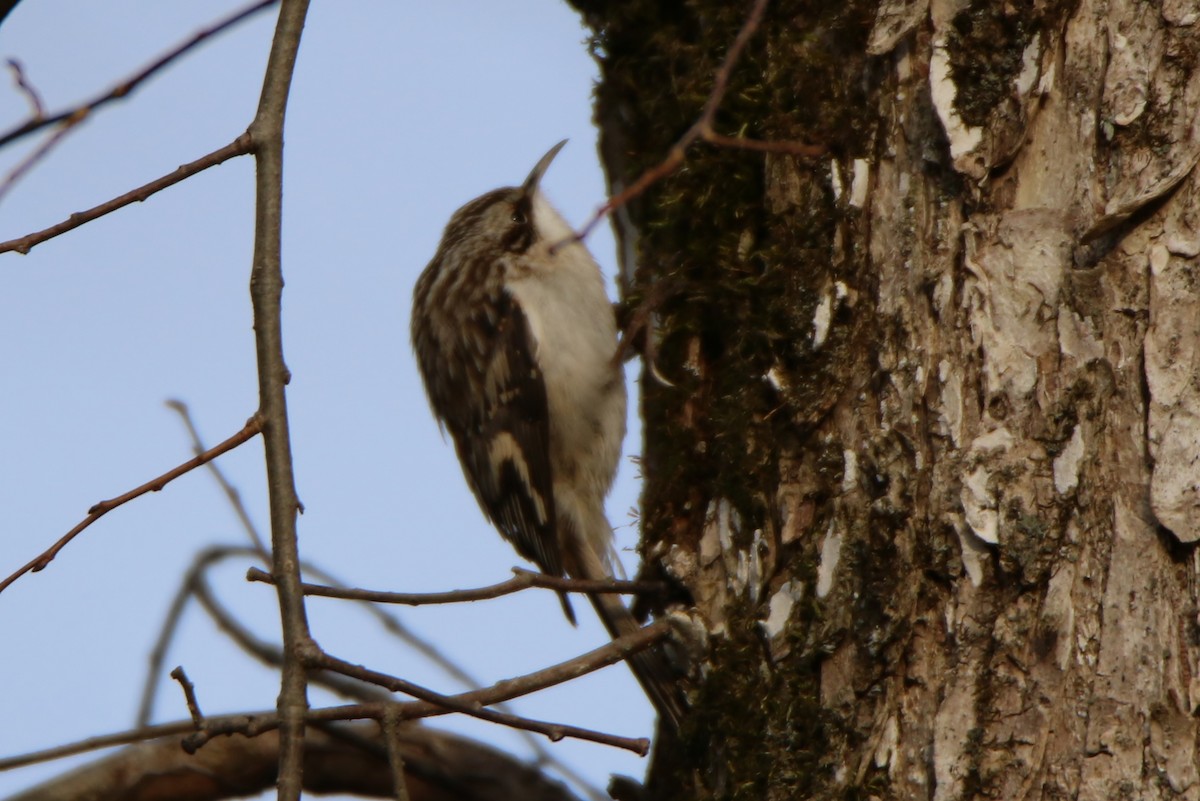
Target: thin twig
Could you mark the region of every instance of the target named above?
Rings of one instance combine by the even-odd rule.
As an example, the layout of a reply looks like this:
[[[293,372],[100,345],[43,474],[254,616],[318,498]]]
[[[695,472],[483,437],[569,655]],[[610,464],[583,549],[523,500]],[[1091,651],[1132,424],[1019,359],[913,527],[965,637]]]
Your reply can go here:
[[[242,649],[266,665],[277,668],[283,664],[282,650],[257,638],[220,604],[206,578],[207,571],[221,560],[237,557],[261,557],[255,549],[243,546],[212,546],[197,554],[180,584],[151,653],[136,724],[139,729],[149,725],[159,676],[172,638],[187,601],[194,595],[222,632],[226,633]],[[456,681],[473,691],[483,686],[483,682],[469,674],[427,641],[414,634],[393,614],[373,603],[363,602],[363,608],[389,632],[432,661]],[[533,733],[518,730],[519,735],[533,751],[535,765],[551,767],[594,801],[603,801],[607,796],[549,750]],[[377,687],[324,671],[315,671],[308,676],[310,682],[323,686],[338,695],[364,701],[379,701],[381,691]],[[316,576],[328,585],[341,586],[341,582],[320,568],[306,562],[302,565],[305,573]],[[503,703],[497,703],[497,708],[507,712]],[[232,498],[241,498],[234,487]],[[248,522],[248,515],[238,516]]]
[[[244,651],[268,667],[279,668],[283,663],[283,654],[280,648],[259,638],[243,625],[218,601],[207,579],[207,571],[220,561],[235,557],[261,557],[254,549],[244,546],[212,546],[198,553],[186,573],[173,599],[151,654],[135,725],[141,727],[149,725],[159,678],[168,648],[187,602],[193,596],[222,632],[228,636]],[[380,691],[373,686],[350,680],[336,674],[318,672],[310,676],[310,681],[322,685],[334,693],[347,698],[366,701],[381,700]]]
[[[204,170],[222,163],[234,157],[249,153],[253,145],[249,133],[244,133],[231,143],[196,160],[180,166],[172,172],[90,209],[72,214],[65,220],[47,228],[15,239],[0,242],[0,253],[13,251],[26,254],[35,246],[130,204],[144,201],[152,195]]]
[[[265,564],[270,564],[270,555],[241,498],[240,492],[226,477],[216,461],[210,461],[207,465],[208,470],[222,490],[252,543],[254,548]],[[200,454],[206,449],[193,420],[188,407],[182,400],[171,399],[165,402],[167,406],[179,414],[191,438],[194,452]],[[244,138],[247,148],[249,148],[249,135],[244,135],[238,139]]]
[[[479,588],[429,593],[403,593],[301,583],[301,589],[305,595],[339,599],[415,606],[459,603],[493,599],[532,588],[541,588],[564,592],[574,592],[590,594],[642,594],[663,592],[662,583],[648,581],[588,580],[556,577],[515,567],[513,579]],[[275,577],[255,566],[247,570],[246,580],[275,584]]]
[[[589,652],[562,663],[482,689],[456,695],[449,698],[465,703],[491,705],[574,679],[617,662],[664,639],[669,634],[669,622],[658,621],[634,633],[621,637]],[[56,747],[0,759],[0,772],[95,750],[194,731],[194,724],[189,719],[88,738]],[[396,703],[388,702],[341,706],[312,710],[305,715],[308,722],[349,720],[369,718],[381,720],[387,707],[394,707],[399,718],[407,720],[443,715],[449,712],[446,707],[425,701]],[[253,736],[279,727],[278,712],[260,711],[210,717],[206,719],[209,739],[225,734],[238,733]],[[630,749],[645,754],[649,741],[641,740],[642,747]]]
[[[697,141],[705,141],[717,146],[811,157],[825,153],[825,147],[795,142],[754,140],[717,134],[713,129],[713,122],[728,89],[729,80],[744,48],[761,24],[769,0],[756,0],[715,75],[713,87],[699,117],[675,144],[670,147],[664,160],[642,173],[633,183],[603,204],[570,241],[583,241],[607,215],[644,193],[648,188],[679,168],[685,160],[688,148]]]
[[[295,487],[286,394],[289,372],[284,359],[281,306],[283,279],[281,250],[284,120],[294,69],[309,0],[283,0],[264,78],[258,109],[249,129],[255,145],[256,175],[256,207],[253,262],[250,280],[259,384],[259,412],[265,419],[264,443],[270,515],[272,571],[278,579],[277,589],[285,657],[278,700],[280,718],[278,788],[278,801],[298,801],[301,795],[305,715],[308,708],[306,655],[317,650],[309,631],[302,592],[296,525],[300,506]]]
[[[9,58],[6,63],[13,75],[15,85],[19,88],[31,105],[31,115],[33,119],[37,120],[45,118],[45,108],[40,94],[28,79],[24,71],[23,65],[17,58]]]
[[[362,607],[388,632],[431,661],[461,685],[471,690],[477,690],[484,686],[484,682],[469,673],[442,652],[431,642],[419,636],[402,623],[400,619],[381,605],[368,601],[362,601]],[[594,801],[605,801],[607,794],[591,783],[577,771],[549,750],[538,737],[527,731],[516,731],[517,735],[522,738],[534,753],[536,766],[550,766]],[[326,571],[307,562],[302,562],[304,572],[335,588],[347,588],[347,584],[333,576]],[[496,707],[502,711],[509,711],[504,703],[496,703]],[[329,674],[316,674],[312,680],[319,681]]]
[[[60,124],[58,128],[14,167],[0,184],[0,201],[8,194],[18,181],[22,177],[37,163],[45,158],[53,148],[59,144],[66,136],[72,130],[86,118],[86,113],[81,112],[68,118]]]
[[[211,565],[238,552],[246,552],[244,548],[233,549],[218,546],[205,549],[195,556],[191,565],[186,572],[169,606],[168,611],[150,654],[138,712],[135,721],[135,727],[140,728],[148,726],[152,715],[156,689],[160,673],[168,650],[188,601],[193,594],[197,576]]]
[[[209,547],[197,554],[176,591],[149,657],[138,713],[135,723],[138,727],[148,725],[152,715],[159,677],[168,650],[187,602],[192,596],[200,578],[212,564],[232,556],[255,555],[265,564],[269,564],[270,556],[241,499],[240,493],[228,480],[215,461],[209,461],[206,467],[222,489],[255,547],[251,549],[220,546]],[[200,454],[207,449],[200,436],[186,403],[177,399],[170,399],[165,404],[179,414],[192,439],[193,453]],[[250,141],[248,134],[238,138],[248,149]]]
[[[280,648],[257,637],[218,601],[203,572],[198,574],[194,586],[194,593],[197,600],[221,631],[231,638],[238,646],[264,664],[276,668],[281,668],[285,661],[284,652]],[[314,670],[309,673],[309,682],[322,686],[334,693],[345,697],[362,701],[383,700],[377,687],[328,671]]]
[[[214,447],[150,481],[115,498],[97,503],[88,510],[88,516],[45,551],[0,582],[0,593],[28,572],[37,572],[45,568],[68,543],[84,530],[110,511],[146,493],[159,491],[175,479],[248,441],[262,431],[262,421],[258,414],[249,419],[240,431]]]
[[[87,115],[109,103],[129,96],[147,79],[206,40],[274,4],[279,0],[260,0],[211,26],[201,30],[109,90],[84,103],[54,114],[37,116],[14,128],[0,134],[0,148],[41,129],[63,122],[76,115]]]
[[[340,666],[360,679],[370,681],[393,691],[426,695],[425,700],[407,702],[369,703],[310,710],[306,716],[307,722],[349,720],[368,718],[380,721],[389,707],[393,707],[402,720],[409,720],[460,712],[487,719],[492,711],[482,708],[576,679],[583,675],[624,660],[666,638],[670,630],[670,622],[661,620],[632,633],[618,638],[598,648],[569,660],[514,679],[499,682],[487,688],[449,696],[441,695],[403,680],[343,662],[322,654],[317,660],[325,667]],[[254,714],[209,719],[207,732],[189,738],[189,747],[199,748],[207,741],[223,735],[239,733],[251,736],[280,726],[279,715]],[[527,720],[538,728],[530,728],[554,740],[569,737],[587,740],[633,751],[642,755],[648,754],[649,742],[646,738],[624,738],[581,728]],[[505,718],[496,722],[509,723]]]
[[[185,702],[196,731],[203,731],[206,727],[206,722],[200,710],[195,692],[194,684],[190,680],[182,666],[178,666],[170,672],[170,677],[180,684],[185,696]]]
[[[191,720],[187,720],[137,728],[88,738],[46,749],[0,758],[0,772],[11,770],[106,748],[134,743],[166,736],[181,735],[194,731],[194,725]],[[236,716],[219,716],[208,719],[209,725],[227,725],[227,718],[232,717],[246,718],[245,714]]]
[[[815,158],[823,155],[829,151],[824,145],[820,145],[786,141],[770,140],[761,140],[742,137],[733,137],[720,134],[710,131],[706,131],[701,138],[707,143],[722,147],[760,152],[785,154],[809,158]]]
[[[455,712],[513,728],[540,733],[544,735],[553,742],[569,737],[588,740],[634,751],[642,755],[648,753],[648,742],[643,738],[633,739],[596,731],[577,726],[536,720],[480,706],[477,702],[461,701],[456,697],[443,695],[406,680],[346,662],[330,655],[323,653],[315,659],[317,665],[363,681],[374,683],[392,691],[405,693],[449,712]]]

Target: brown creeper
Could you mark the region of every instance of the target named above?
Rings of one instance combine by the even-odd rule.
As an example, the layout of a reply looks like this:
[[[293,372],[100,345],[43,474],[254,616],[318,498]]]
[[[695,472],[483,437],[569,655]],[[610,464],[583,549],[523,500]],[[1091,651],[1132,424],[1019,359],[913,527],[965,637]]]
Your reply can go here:
[[[468,484],[485,514],[517,551],[549,575],[591,579],[611,578],[613,559],[612,531],[602,507],[615,475],[625,430],[626,390],[617,351],[617,328],[598,265],[539,189],[540,180],[565,140],[544,155],[521,186],[493,190],[466,204],[452,215],[436,253],[415,285],[410,333],[417,361],[434,415],[451,436]],[[682,695],[661,653],[647,650],[630,658],[632,669],[664,721],[677,727],[683,708]],[[613,637],[636,630],[638,624],[616,595],[591,595],[592,602]],[[565,614],[574,622],[570,603],[562,596]]]

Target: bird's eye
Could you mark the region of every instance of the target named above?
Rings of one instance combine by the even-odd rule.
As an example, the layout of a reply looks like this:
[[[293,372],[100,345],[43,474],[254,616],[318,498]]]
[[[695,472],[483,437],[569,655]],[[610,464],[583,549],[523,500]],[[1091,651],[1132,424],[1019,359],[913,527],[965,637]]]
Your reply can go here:
[[[512,207],[511,218],[511,222],[519,226],[525,226],[529,224],[532,213],[532,206],[531,199],[527,196],[523,195],[516,200]]]

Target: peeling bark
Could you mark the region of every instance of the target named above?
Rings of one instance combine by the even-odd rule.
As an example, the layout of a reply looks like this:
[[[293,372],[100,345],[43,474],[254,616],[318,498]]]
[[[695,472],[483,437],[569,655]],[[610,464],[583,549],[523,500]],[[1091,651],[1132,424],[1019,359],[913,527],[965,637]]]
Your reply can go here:
[[[881,3],[776,2],[737,70],[717,123],[720,133],[825,144],[832,154],[824,163],[703,146],[690,150],[687,165],[625,210],[618,230],[631,302],[671,286],[658,309],[657,368],[674,386],[643,380],[645,555],[688,596],[672,610],[705,630],[711,650],[690,681],[695,710],[675,760],[657,762],[651,785],[660,798],[1200,799],[1197,562],[1193,544],[1200,538],[1200,179],[1193,168],[1200,157],[1200,13],[1187,1],[886,0]],[[603,80],[596,93],[603,152],[613,186],[627,185],[662,154],[695,117],[745,9],[702,0],[670,5],[576,0],[593,32]]]

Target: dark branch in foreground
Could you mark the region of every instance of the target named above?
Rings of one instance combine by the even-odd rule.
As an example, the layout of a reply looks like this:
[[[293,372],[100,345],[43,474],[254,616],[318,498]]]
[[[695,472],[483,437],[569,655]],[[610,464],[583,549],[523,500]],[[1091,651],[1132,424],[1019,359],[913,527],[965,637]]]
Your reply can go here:
[[[406,593],[370,590],[303,583],[301,589],[305,595],[338,599],[409,605],[431,605],[469,602],[493,599],[532,588],[541,588],[564,592],[575,592],[589,594],[645,594],[662,592],[663,585],[655,581],[586,580],[557,577],[518,568],[513,568],[514,578],[485,587],[432,593]],[[274,584],[276,579],[270,574],[254,566],[247,570],[246,580]]]
[[[150,481],[115,498],[97,503],[88,510],[87,517],[64,535],[48,549],[0,582],[1,593],[20,577],[30,572],[37,572],[45,568],[68,543],[84,530],[110,511],[146,493],[159,491],[175,479],[248,441],[263,430],[261,418],[257,414],[249,419],[240,431],[214,447]]]
[[[158,801],[167,798],[203,801],[255,796],[274,786],[279,744],[274,732],[252,738],[236,735],[213,742],[201,752],[190,756],[180,748],[178,732],[127,748],[50,779],[8,800],[13,801]],[[539,769],[500,751],[460,736],[411,723],[396,727],[395,745],[400,749],[410,801],[578,801],[560,783],[544,776]],[[372,798],[394,798],[395,779],[376,723],[327,725],[311,733],[305,742],[303,790],[314,795],[341,794]]]

